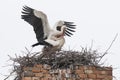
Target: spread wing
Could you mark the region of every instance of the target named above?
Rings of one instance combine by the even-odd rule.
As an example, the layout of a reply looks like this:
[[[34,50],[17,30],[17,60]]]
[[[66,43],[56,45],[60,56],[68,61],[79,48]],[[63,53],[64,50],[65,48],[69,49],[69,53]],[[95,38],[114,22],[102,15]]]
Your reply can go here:
[[[76,31],[74,30],[76,25],[72,25],[75,23],[71,22],[68,22],[64,21],[64,25],[66,25],[65,34],[66,35],[70,37],[72,37],[70,36],[74,34],[72,33]]]
[[[23,19],[31,25],[33,26],[34,31],[36,35],[36,37],[38,41],[39,42],[45,40],[43,39],[47,37],[49,32],[49,28],[48,21],[46,16],[43,12],[39,11],[36,10],[26,6],[24,6],[23,9],[22,13],[24,14],[20,16],[23,18],[21,19]]]

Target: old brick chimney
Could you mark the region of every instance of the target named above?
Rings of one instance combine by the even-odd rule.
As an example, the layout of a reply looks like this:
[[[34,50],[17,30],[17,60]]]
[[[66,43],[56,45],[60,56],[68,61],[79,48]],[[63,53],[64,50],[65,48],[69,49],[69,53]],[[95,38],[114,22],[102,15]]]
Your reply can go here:
[[[22,78],[22,80],[112,80],[112,68],[110,67],[101,67],[89,66],[77,65],[73,68],[72,66],[68,68],[64,69],[50,69],[52,68],[48,65],[46,64],[42,65],[44,64],[37,64],[32,67],[27,67],[27,66],[23,68],[23,73],[21,74]]]

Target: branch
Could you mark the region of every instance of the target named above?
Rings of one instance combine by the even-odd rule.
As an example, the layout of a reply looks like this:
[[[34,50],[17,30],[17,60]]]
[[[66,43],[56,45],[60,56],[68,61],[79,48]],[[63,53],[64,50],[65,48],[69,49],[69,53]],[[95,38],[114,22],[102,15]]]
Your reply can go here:
[[[117,33],[112,41],[110,45],[101,57],[98,62],[99,63],[106,54],[109,54],[107,52],[109,51],[116,39],[118,35],[118,33]]]
[[[7,80],[15,71],[15,70],[11,72],[4,80]]]

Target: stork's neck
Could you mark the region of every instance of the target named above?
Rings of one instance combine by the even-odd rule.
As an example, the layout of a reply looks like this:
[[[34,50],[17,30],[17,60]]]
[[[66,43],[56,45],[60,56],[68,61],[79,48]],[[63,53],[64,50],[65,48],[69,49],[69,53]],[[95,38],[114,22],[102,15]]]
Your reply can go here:
[[[60,30],[58,34],[56,34],[56,38],[60,39],[64,38],[65,32],[65,28],[62,28],[61,31]]]
[[[65,32],[65,26],[62,26],[61,30],[60,33],[61,31],[61,36],[64,36]]]

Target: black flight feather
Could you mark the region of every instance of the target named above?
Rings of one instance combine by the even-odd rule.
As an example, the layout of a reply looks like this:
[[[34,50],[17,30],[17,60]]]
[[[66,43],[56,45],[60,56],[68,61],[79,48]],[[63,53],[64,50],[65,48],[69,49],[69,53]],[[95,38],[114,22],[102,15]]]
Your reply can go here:
[[[22,17],[21,18],[25,20],[27,22],[33,26],[34,31],[36,35],[36,37],[38,41],[39,42],[33,45],[33,46],[40,45],[38,44],[43,45],[47,45],[44,40],[44,29],[43,31],[44,27],[43,29],[44,26],[43,26],[41,18],[36,17],[34,14],[34,9],[30,8],[31,7],[24,6],[23,9],[22,13],[24,14],[20,16]]]
[[[71,35],[74,35],[72,33],[66,30],[65,33],[67,33]]]
[[[71,33],[76,31],[72,30],[76,28],[73,26],[77,26],[72,24],[74,24],[74,22],[68,22],[64,21],[64,25],[66,25],[67,29],[66,27],[65,34],[70,37],[72,36],[70,35],[74,35]]]
[[[66,35],[70,37],[71,37],[71,35],[65,32],[65,36]]]
[[[75,32],[74,30],[67,28],[68,31]]]

